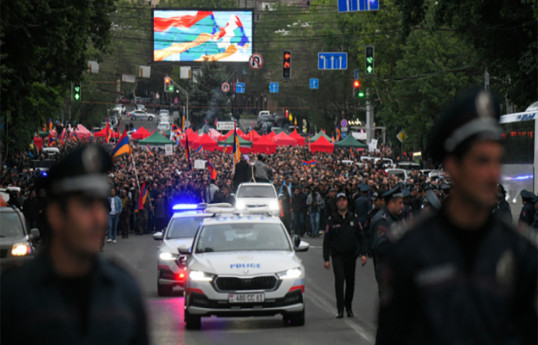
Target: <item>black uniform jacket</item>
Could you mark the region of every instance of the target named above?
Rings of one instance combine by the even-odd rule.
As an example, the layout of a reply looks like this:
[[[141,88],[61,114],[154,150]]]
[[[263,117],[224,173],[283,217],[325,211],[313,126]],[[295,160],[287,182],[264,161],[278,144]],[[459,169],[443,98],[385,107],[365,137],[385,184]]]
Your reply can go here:
[[[366,255],[366,245],[363,230],[357,216],[353,213],[347,212],[345,218],[338,213],[331,215],[328,219],[326,228],[326,232],[324,236],[323,249],[323,255],[324,261],[329,261],[329,256],[351,256]]]
[[[486,225],[479,230],[458,229],[441,210],[427,216],[419,221],[410,229],[395,228],[395,233],[390,233],[393,239],[398,238],[391,248],[390,254],[384,264],[383,277],[387,290],[381,301],[378,328],[377,345],[394,344],[537,344],[537,272],[538,258],[535,244],[518,234],[511,224],[492,215]]]
[[[84,285],[73,285],[55,273],[49,256],[43,254],[24,266],[5,273],[1,278],[0,308],[1,312],[1,344],[149,344],[146,319],[141,293],[136,282],[131,275],[114,263],[97,258],[92,272]]]

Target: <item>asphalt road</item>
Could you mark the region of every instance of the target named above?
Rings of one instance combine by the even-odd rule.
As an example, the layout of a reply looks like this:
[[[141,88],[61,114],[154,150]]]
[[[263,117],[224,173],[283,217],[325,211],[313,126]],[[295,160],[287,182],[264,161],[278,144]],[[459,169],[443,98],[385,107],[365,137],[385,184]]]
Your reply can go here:
[[[306,271],[306,288],[305,292],[306,314],[306,325],[301,327],[283,327],[280,316],[269,317],[223,318],[202,318],[202,329],[198,331],[188,331],[184,329],[183,314],[184,298],[180,295],[173,297],[158,297],[156,282],[157,276],[156,255],[159,242],[153,240],[151,235],[136,236],[132,235],[127,239],[118,238],[117,244],[106,243],[104,250],[104,255],[120,261],[130,270],[140,283],[146,300],[151,338],[154,345],[179,344],[197,345],[202,344],[254,344],[258,345],[293,344],[373,344],[375,339],[377,308],[377,288],[371,259],[364,268],[358,263],[356,273],[355,298],[353,304],[354,318],[335,319],[336,311],[334,292],[334,277],[332,271],[328,271],[323,268],[322,251],[322,239],[304,239],[311,244],[309,251],[299,254],[303,261]]]

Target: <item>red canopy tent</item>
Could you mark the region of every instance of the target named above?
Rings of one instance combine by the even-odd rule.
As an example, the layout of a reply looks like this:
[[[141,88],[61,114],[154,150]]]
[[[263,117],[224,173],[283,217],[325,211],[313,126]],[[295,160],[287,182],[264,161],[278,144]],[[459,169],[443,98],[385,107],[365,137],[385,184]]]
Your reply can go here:
[[[200,136],[198,140],[194,143],[196,147],[202,145],[202,149],[205,150],[213,151],[217,149],[218,145],[218,143],[211,138],[208,134],[202,134],[204,135]]]
[[[289,136],[297,141],[297,144],[301,146],[305,144],[306,139],[303,137],[294,129],[294,131],[290,133],[290,135]]]
[[[139,127],[131,136],[131,139],[138,140],[143,139],[151,135],[152,134],[143,127]]]
[[[276,144],[272,139],[267,136],[264,135],[259,139],[252,144],[252,152],[259,153],[276,153]]]
[[[82,139],[86,139],[90,137],[91,136],[91,132],[86,128],[83,125],[79,124],[74,131],[74,132],[77,136],[77,138]]]
[[[217,141],[222,141],[226,139],[232,135],[233,135],[233,130],[230,130],[230,131],[223,135],[221,135],[219,136]]]
[[[258,134],[255,130],[251,130],[247,135],[246,133],[247,138],[246,139],[250,141],[254,142],[262,138],[262,136]]]
[[[273,139],[277,146],[296,146],[298,141],[292,138],[284,132],[283,131],[273,137]]]
[[[200,138],[197,133],[193,131],[189,128],[186,132],[186,135],[183,136],[181,140],[180,140],[182,145],[185,147],[186,143],[186,138],[188,138],[189,142],[189,147],[194,148],[196,148],[200,145],[196,144],[195,144]]]
[[[312,153],[319,152],[327,152],[332,153],[334,150],[334,144],[328,141],[325,137],[321,136],[318,140],[313,143],[310,144],[310,149]]]
[[[94,137],[106,137],[107,133],[106,132],[106,127],[101,130],[97,132],[93,133]],[[113,138],[119,138],[119,134],[111,129],[109,129],[110,133],[110,137]]]
[[[272,140],[276,135],[276,133],[272,131],[268,134],[267,134]]]

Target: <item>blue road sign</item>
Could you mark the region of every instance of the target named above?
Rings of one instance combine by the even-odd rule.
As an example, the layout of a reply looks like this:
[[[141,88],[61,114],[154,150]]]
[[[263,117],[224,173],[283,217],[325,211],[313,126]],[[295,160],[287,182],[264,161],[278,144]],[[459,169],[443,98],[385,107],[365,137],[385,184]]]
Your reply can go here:
[[[347,127],[348,123],[346,119],[342,119],[341,124],[342,127]]]
[[[310,89],[318,89],[319,87],[319,79],[315,78],[310,78]]]
[[[379,10],[379,0],[338,0],[338,12],[342,13],[349,12],[366,11]]]
[[[318,70],[347,70],[347,53],[343,52],[318,52]]]
[[[278,93],[279,91],[279,83],[275,82],[271,82],[269,86],[270,93]]]
[[[359,71],[360,70],[356,69],[354,71],[354,79],[359,79]]]
[[[235,82],[235,92],[238,93],[245,93],[245,83],[241,83],[237,82],[236,84]]]

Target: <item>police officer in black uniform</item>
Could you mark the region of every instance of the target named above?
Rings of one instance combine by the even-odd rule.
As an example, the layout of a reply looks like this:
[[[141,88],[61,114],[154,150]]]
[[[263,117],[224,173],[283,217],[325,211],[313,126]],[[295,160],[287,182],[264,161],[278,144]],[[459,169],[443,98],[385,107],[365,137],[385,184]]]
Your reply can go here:
[[[376,281],[378,282],[378,290],[380,297],[383,292],[382,282],[380,278],[381,271],[380,269],[382,261],[387,257],[391,244],[387,236],[387,232],[393,225],[401,220],[404,207],[403,198],[403,193],[401,193],[400,186],[396,186],[396,187],[386,192],[382,196],[385,201],[385,205],[380,209],[372,219],[371,223],[372,245],[372,249],[374,257],[374,265]]]
[[[492,212],[495,214],[499,214],[499,216],[504,217],[505,217],[511,222],[512,222],[512,218],[511,209],[509,204],[506,200],[506,192],[502,184],[498,184],[496,197],[497,195],[497,202]]]
[[[112,166],[111,157],[102,147],[92,144],[73,151],[51,168],[48,177],[40,181],[40,185],[47,192],[46,219],[52,233],[48,245],[36,259],[17,269],[4,273],[0,282],[1,289],[0,300],[1,324],[0,339],[3,344],[149,344],[146,317],[141,292],[135,279],[124,269],[117,264],[99,256],[108,225],[107,198],[112,187],[106,174]]]
[[[523,205],[519,218],[519,223],[527,226],[531,226],[534,220],[535,210],[534,203],[535,205],[535,195],[527,190],[522,190],[520,194],[522,199]]]
[[[327,223],[323,246],[324,267],[330,270],[330,263],[329,259],[332,258],[333,268],[335,279],[335,287],[337,307],[337,318],[343,318],[344,306],[348,317],[353,317],[352,304],[354,289],[356,260],[357,256],[361,256],[361,262],[363,266],[366,264],[366,247],[362,227],[356,215],[348,212],[348,200],[345,193],[339,192],[336,199],[337,212],[329,216]],[[345,284],[345,293],[344,290],[344,282]]]
[[[517,232],[511,223],[495,216],[491,211],[497,200],[496,195],[502,156],[501,129],[498,124],[499,106],[491,93],[475,88],[459,97],[433,127],[429,139],[429,151],[433,160],[443,164],[453,183],[452,191],[439,210],[424,215],[410,227],[396,227],[389,235],[393,243],[383,271],[383,277],[387,291],[381,300],[376,344],[537,344],[537,275],[538,257],[536,245]]]
[[[368,195],[370,190],[369,186],[364,184],[359,185],[360,196],[355,200],[354,207],[355,214],[359,217],[359,220],[364,228],[368,215],[369,211],[372,209],[372,205]]]

